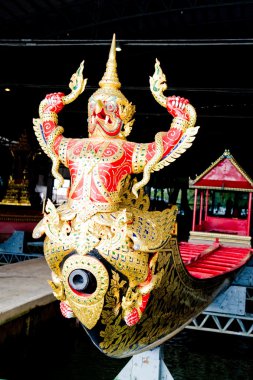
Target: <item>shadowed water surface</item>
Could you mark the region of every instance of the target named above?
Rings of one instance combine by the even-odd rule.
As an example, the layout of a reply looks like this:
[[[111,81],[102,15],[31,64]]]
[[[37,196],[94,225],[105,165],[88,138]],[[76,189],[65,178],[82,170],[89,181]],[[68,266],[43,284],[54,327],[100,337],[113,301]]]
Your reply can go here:
[[[0,365],[0,379],[13,380],[27,379],[40,380],[113,380],[130,359],[113,359],[106,356],[95,347],[81,326],[73,321],[62,318],[58,318],[41,326],[29,335],[19,338],[12,338],[5,344],[1,346]],[[164,360],[167,366],[175,380],[253,380],[253,339],[226,335],[217,333],[209,333],[185,329],[175,337],[164,344]]]
[[[165,343],[164,352],[164,359],[167,366],[175,380],[229,380],[253,380],[253,339],[248,337],[242,337],[227,335],[219,333],[210,333],[185,329],[179,334],[171,340]]]

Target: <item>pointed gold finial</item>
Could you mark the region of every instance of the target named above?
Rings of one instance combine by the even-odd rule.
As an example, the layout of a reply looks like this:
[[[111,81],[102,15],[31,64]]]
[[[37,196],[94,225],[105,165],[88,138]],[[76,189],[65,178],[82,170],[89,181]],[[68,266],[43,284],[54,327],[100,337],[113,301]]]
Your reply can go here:
[[[121,87],[121,83],[119,81],[117,72],[116,51],[116,38],[114,33],[109,54],[109,57],[106,66],[106,70],[100,82],[99,81],[99,86],[102,88],[111,88],[118,89]]]

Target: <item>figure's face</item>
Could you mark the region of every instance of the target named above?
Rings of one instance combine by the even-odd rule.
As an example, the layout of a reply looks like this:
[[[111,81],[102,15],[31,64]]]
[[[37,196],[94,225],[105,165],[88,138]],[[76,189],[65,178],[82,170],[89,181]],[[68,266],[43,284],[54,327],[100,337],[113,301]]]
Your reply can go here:
[[[120,116],[119,99],[117,96],[105,95],[101,95],[99,96],[91,96],[89,100],[88,109],[88,131],[90,137],[109,137],[113,138],[117,137],[120,133],[123,125],[123,121],[122,121]]]

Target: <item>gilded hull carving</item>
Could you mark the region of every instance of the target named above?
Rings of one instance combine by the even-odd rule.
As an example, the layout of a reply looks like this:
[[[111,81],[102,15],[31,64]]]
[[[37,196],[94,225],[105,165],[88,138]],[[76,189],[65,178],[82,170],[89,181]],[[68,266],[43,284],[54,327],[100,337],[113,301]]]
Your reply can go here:
[[[105,301],[99,324],[92,330],[86,330],[86,331],[98,348],[107,355],[112,357],[121,358],[133,355],[142,351],[153,348],[170,338],[183,329],[189,322],[206,308],[221,289],[227,286],[229,281],[227,276],[200,281],[189,276],[182,262],[179,251],[176,237],[172,237],[167,243],[163,250],[160,250],[157,261],[157,272],[163,272],[160,283],[156,289],[151,295],[145,311],[142,316],[141,323],[129,327],[125,324],[121,314],[117,313],[118,293],[126,291],[123,284],[124,280],[121,275],[112,270],[110,277],[110,282],[109,289],[105,297]]]
[[[44,252],[46,260],[52,272],[52,278],[49,282],[55,296],[60,302],[60,310],[65,317],[78,319],[98,349],[112,357],[126,357],[160,344],[178,332],[209,304],[218,291],[229,282],[223,276],[201,281],[193,278],[187,272],[180,256],[175,232],[176,228],[177,206],[169,205],[164,211],[149,211],[150,201],[143,191],[152,173],[171,164],[190,148],[198,132],[195,109],[188,100],[175,95],[167,97],[162,93],[166,90],[166,79],[157,60],[154,73],[150,80],[150,89],[154,98],[173,118],[168,131],[157,133],[152,143],[138,143],[127,141],[126,137],[130,134],[134,121],[135,106],[122,94],[116,68],[116,43],[114,35],[105,72],[99,84],[99,89],[88,99],[88,138],[67,138],[63,136],[64,128],[58,125],[58,112],[81,95],[85,88],[87,79],[83,79],[83,62],[71,78],[69,86],[72,91],[67,95],[61,92],[48,94],[39,106],[39,119],[34,119],[34,131],[42,149],[52,159],[52,173],[61,186],[64,180],[59,172],[60,163],[69,169],[71,181],[67,201],[57,207],[48,199],[43,218],[33,231],[34,239],[45,235]],[[136,175],[143,173],[142,179],[138,180]]]

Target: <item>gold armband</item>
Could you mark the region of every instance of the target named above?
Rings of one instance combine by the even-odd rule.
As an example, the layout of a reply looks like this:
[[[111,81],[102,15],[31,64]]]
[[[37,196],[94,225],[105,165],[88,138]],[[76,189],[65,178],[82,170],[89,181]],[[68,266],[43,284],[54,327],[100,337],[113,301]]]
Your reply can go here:
[[[52,112],[46,112],[44,113],[43,111],[42,116],[42,121],[53,121],[57,126],[58,122],[58,115],[56,113]]]
[[[180,117],[175,117],[172,121],[170,129],[171,128],[175,128],[183,131],[184,133],[189,126],[189,124],[188,120],[185,119]]]
[[[148,148],[148,144],[137,144],[133,151],[132,168],[133,173],[139,173],[143,172],[145,166],[147,162],[146,156]]]

